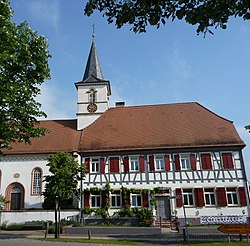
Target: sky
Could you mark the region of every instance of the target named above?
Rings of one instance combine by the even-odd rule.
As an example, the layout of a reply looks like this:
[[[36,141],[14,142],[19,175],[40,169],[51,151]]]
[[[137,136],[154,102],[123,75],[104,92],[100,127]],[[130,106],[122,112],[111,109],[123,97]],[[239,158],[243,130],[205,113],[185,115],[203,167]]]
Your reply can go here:
[[[116,101],[123,101],[128,105],[145,105],[187,102],[198,102],[215,113],[234,122],[235,127],[246,145],[243,152],[248,177],[250,181],[250,134],[244,129],[245,125],[250,124],[249,110],[250,104],[250,21],[244,21],[240,19],[230,19],[227,30],[215,29],[213,35],[196,34],[196,26],[189,25],[182,21],[169,22],[158,29],[150,26],[146,33],[136,34],[131,31],[129,26],[125,26],[121,29],[117,29],[113,24],[108,24],[105,18],[98,11],[89,18],[82,13],[87,0],[10,0],[11,6],[14,11],[13,21],[18,24],[25,19],[31,28],[48,39],[49,51],[52,56],[49,62],[51,73],[51,80],[45,81],[41,88],[41,94],[38,99],[47,115],[47,119],[61,119],[76,118],[77,102],[76,89],[74,83],[82,80],[92,40],[92,26],[95,25],[95,41],[102,70],[105,79],[110,81],[111,87],[110,107],[114,106]]]

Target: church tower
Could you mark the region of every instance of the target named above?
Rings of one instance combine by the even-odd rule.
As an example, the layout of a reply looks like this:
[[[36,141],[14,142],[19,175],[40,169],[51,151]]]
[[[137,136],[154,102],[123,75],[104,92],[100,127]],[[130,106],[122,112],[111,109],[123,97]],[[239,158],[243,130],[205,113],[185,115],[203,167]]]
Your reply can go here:
[[[84,74],[82,81],[75,83],[77,91],[77,130],[80,130],[86,127],[96,120],[97,118],[107,110],[109,106],[108,102],[109,100],[109,96],[111,95],[110,82],[106,80],[104,80],[101,68],[99,61],[96,47],[94,37],[94,33],[91,47]]]

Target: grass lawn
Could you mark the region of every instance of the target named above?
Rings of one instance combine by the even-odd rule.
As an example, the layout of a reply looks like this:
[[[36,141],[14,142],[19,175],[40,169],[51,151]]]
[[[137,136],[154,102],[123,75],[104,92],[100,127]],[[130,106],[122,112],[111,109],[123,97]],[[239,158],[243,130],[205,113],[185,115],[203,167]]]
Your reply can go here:
[[[91,244],[89,243],[104,244],[108,244],[106,245],[115,244],[113,245],[117,244],[132,245],[139,245],[143,243],[139,241],[126,240],[106,239],[90,239],[72,238],[61,238],[57,239],[53,238],[48,238],[46,239],[38,239],[44,241],[62,242],[71,242],[84,243]]]
[[[67,242],[84,243],[88,244],[93,243],[98,244],[117,245],[115,244],[134,245],[140,245],[144,243],[142,241],[130,240],[129,240],[103,239],[93,239],[87,240],[89,239],[73,238],[62,238],[56,239],[52,238],[48,238],[46,239],[38,239],[44,241],[63,242]],[[201,246],[245,246],[250,245],[250,243],[247,243],[247,241],[242,241],[244,242],[229,242],[231,243],[225,242],[190,242],[189,244],[182,242],[178,243],[178,245]]]
[[[250,245],[250,244],[246,242],[248,241],[243,241],[245,242],[229,242],[231,243],[225,242],[192,242],[188,244],[186,243],[179,243],[179,245],[183,245],[196,246],[245,246]]]

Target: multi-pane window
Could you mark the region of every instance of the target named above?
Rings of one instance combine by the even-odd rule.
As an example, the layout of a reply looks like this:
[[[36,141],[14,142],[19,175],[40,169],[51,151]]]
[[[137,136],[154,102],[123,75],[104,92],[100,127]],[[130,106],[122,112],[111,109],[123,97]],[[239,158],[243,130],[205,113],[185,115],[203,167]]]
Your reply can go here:
[[[131,206],[134,207],[141,207],[142,205],[142,198],[141,194],[131,194]]]
[[[238,201],[237,192],[236,188],[227,188],[226,191],[228,205],[238,205]]]
[[[164,156],[162,155],[156,155],[155,158],[155,170],[162,171],[160,170],[165,170]]]
[[[35,168],[32,173],[32,194],[35,195],[41,194],[42,177],[42,173],[41,169],[37,168]]]
[[[213,188],[206,188],[205,190],[204,188],[205,202],[207,206],[212,206],[216,205],[215,194],[215,192]]]
[[[111,207],[114,208],[121,207],[121,195],[120,191],[115,191],[113,192],[112,192],[110,197],[111,201]]]
[[[130,171],[139,171],[139,158],[136,156],[130,156]]]
[[[190,156],[187,154],[181,154],[180,157],[181,169],[184,170],[189,170],[191,169]]]
[[[183,189],[183,201],[185,206],[193,206],[194,204],[193,193],[192,189]]]
[[[100,194],[91,194],[91,207],[94,208],[100,208],[101,206],[101,198]]]
[[[92,158],[91,161],[91,172],[96,173],[100,172],[100,159],[98,158]]]
[[[91,89],[89,93],[89,102],[91,103],[95,103],[96,101],[96,93],[94,89]]]

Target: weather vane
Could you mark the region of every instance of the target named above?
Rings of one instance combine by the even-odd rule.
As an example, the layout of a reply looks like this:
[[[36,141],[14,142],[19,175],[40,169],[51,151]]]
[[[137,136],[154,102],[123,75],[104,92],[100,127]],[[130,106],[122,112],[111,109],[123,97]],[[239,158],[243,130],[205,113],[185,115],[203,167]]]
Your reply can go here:
[[[92,27],[93,28],[92,37],[92,38],[94,42],[95,34],[95,24],[93,24]]]

